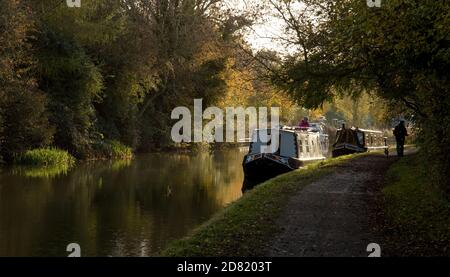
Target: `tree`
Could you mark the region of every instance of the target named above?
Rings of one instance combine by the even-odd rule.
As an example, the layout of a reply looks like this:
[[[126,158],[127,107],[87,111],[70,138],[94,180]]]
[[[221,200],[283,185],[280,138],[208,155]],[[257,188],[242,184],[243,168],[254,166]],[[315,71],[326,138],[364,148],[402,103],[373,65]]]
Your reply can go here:
[[[0,2],[0,45],[0,155],[7,160],[11,160],[15,155],[31,148],[48,145],[52,141],[53,129],[49,125],[45,109],[47,101],[43,93],[38,90],[36,81],[33,77],[33,72],[35,68],[35,61],[28,35],[34,30],[34,24],[29,7],[24,1],[14,0],[6,0]]]
[[[381,97],[394,106],[402,105],[415,115],[422,130],[422,136],[428,161],[435,170],[436,182],[450,189],[448,181],[442,172],[448,172],[450,164],[450,119],[448,112],[450,105],[448,71],[449,73],[449,44],[448,21],[450,10],[450,1],[415,0],[411,1],[395,0],[383,2],[382,8],[368,8],[365,1],[331,1],[313,0],[309,1],[273,1],[280,15],[285,21],[289,36],[288,42],[298,47],[299,52],[287,59],[280,71],[274,76],[274,81],[289,92],[300,102],[315,108],[325,101],[334,98],[336,91],[353,94],[366,90],[374,90]],[[293,3],[304,2],[307,11],[300,15],[292,11]]]
[[[40,46],[38,51],[39,63],[39,88],[47,93],[49,101],[50,122],[56,127],[56,131],[54,141],[57,146],[68,150],[77,157],[82,158],[87,158],[92,150],[91,147],[96,138],[97,134],[95,126],[95,112],[93,104],[96,101],[101,101],[103,85],[103,77],[99,70],[80,46],[76,42],[50,30],[42,31],[39,41]]]
[[[8,152],[45,145],[53,141],[53,145],[67,150],[79,158],[96,158],[102,155],[102,147],[112,140],[119,141],[140,151],[146,151],[173,145],[170,136],[172,121],[170,117],[171,111],[177,106],[192,106],[194,98],[202,98],[205,106],[217,105],[232,94],[245,95],[245,102],[257,105],[286,105],[287,98],[262,78],[255,78],[259,72],[245,64],[240,46],[244,45],[240,30],[252,23],[252,17],[245,14],[237,14],[226,6],[227,0],[98,0],[87,1],[79,8],[68,8],[64,1],[56,0],[29,1],[9,0],[3,3],[1,13],[5,30],[0,46],[8,49],[1,52],[6,62],[1,65],[2,80],[8,81],[0,93],[5,96],[7,89],[25,91],[31,93],[18,92],[14,94],[17,98],[1,97],[0,119],[3,141],[15,141],[4,136],[22,137],[10,146]],[[13,118],[22,118],[20,124],[23,128],[14,129]],[[16,39],[15,45],[6,43],[8,39]],[[241,85],[246,85],[250,89],[241,91]],[[19,132],[26,132],[34,135],[24,135]],[[39,129],[43,137],[37,136]],[[33,114],[40,117],[29,118]],[[246,76],[253,80],[245,80]]]
[[[150,32],[148,36],[152,37],[152,47],[154,51],[153,67],[157,81],[155,86],[149,88],[138,106],[139,111],[138,118],[141,131],[142,149],[171,145],[170,135],[171,123],[170,114],[173,108],[180,106],[192,106],[194,98],[203,98],[205,105],[213,104],[224,91],[225,83],[221,76],[225,68],[229,53],[221,32],[220,23],[213,20],[219,5],[224,1],[212,0],[193,1],[189,0],[176,1],[166,0],[143,0],[134,2],[134,16],[141,19],[143,28],[147,28]]]

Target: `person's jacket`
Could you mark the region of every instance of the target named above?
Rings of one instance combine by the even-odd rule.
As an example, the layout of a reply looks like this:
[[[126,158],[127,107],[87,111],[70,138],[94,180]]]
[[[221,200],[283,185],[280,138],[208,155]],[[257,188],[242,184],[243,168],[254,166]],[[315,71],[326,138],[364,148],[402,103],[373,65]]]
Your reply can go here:
[[[408,136],[407,130],[405,126],[401,124],[397,126],[394,131],[394,136],[398,139],[403,139],[407,136]]]
[[[303,120],[302,120],[300,124],[299,125],[300,128],[305,128],[306,129],[310,127],[310,124],[307,122]]]

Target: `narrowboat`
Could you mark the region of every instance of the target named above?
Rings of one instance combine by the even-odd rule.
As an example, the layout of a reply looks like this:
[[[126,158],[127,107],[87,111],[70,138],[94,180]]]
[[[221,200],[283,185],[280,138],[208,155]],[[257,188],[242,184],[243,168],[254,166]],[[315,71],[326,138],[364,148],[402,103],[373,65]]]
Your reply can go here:
[[[359,153],[363,153],[374,150],[384,150],[386,155],[389,156],[389,148],[387,142],[387,137],[385,137],[381,131],[367,130],[356,128],[352,128],[348,129],[344,126],[337,131],[335,143],[333,145],[332,156],[335,157],[352,154]]]
[[[298,169],[306,163],[312,161],[325,159],[329,150],[329,146],[328,135],[323,133],[320,128],[304,130],[294,127],[283,127],[279,130],[279,138],[278,149],[272,153],[262,153],[261,148],[267,144],[262,141],[269,141],[273,129],[259,130],[254,131],[248,154],[244,157],[243,166],[245,177],[243,191],[253,188],[256,185],[279,175]]]

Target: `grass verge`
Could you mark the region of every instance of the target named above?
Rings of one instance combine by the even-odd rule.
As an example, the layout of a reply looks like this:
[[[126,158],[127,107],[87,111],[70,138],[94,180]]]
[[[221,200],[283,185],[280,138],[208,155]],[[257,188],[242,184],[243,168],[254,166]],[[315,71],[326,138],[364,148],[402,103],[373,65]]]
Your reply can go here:
[[[450,213],[448,203],[442,191],[431,184],[427,175],[426,165],[420,159],[418,155],[408,156],[392,166],[387,173],[387,185],[383,190],[385,215],[389,231],[388,240],[391,250],[396,256],[450,256]]]
[[[66,151],[53,148],[43,148],[39,149],[29,150],[24,153],[19,155],[15,158],[14,163],[18,165],[30,166],[49,167],[69,167],[75,163],[75,159]]]
[[[118,141],[114,140],[108,140],[99,143],[95,145],[95,158],[93,159],[121,159],[125,160],[134,158],[133,157],[133,152],[132,148],[125,145]]]
[[[216,215],[206,223],[195,230],[186,238],[173,242],[162,252],[160,256],[189,257],[245,257],[264,256],[267,243],[275,233],[279,231],[276,221],[283,209],[290,195],[325,175],[334,171],[334,166],[362,155],[343,157],[313,164],[304,169],[298,170],[278,177],[258,186],[254,189]]]

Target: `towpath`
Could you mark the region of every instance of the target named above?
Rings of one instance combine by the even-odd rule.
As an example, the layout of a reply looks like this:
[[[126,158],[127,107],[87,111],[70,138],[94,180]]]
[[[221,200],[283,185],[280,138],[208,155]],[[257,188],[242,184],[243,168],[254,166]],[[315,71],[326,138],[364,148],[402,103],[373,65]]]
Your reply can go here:
[[[309,185],[291,197],[282,215],[277,223],[283,229],[275,238],[269,247],[268,252],[269,256],[294,257],[366,257],[371,253],[367,253],[367,246],[371,243],[383,244],[383,238],[376,230],[377,199],[380,193],[387,169],[399,158],[395,157],[388,159],[382,155],[368,155],[337,166],[334,172]]]

